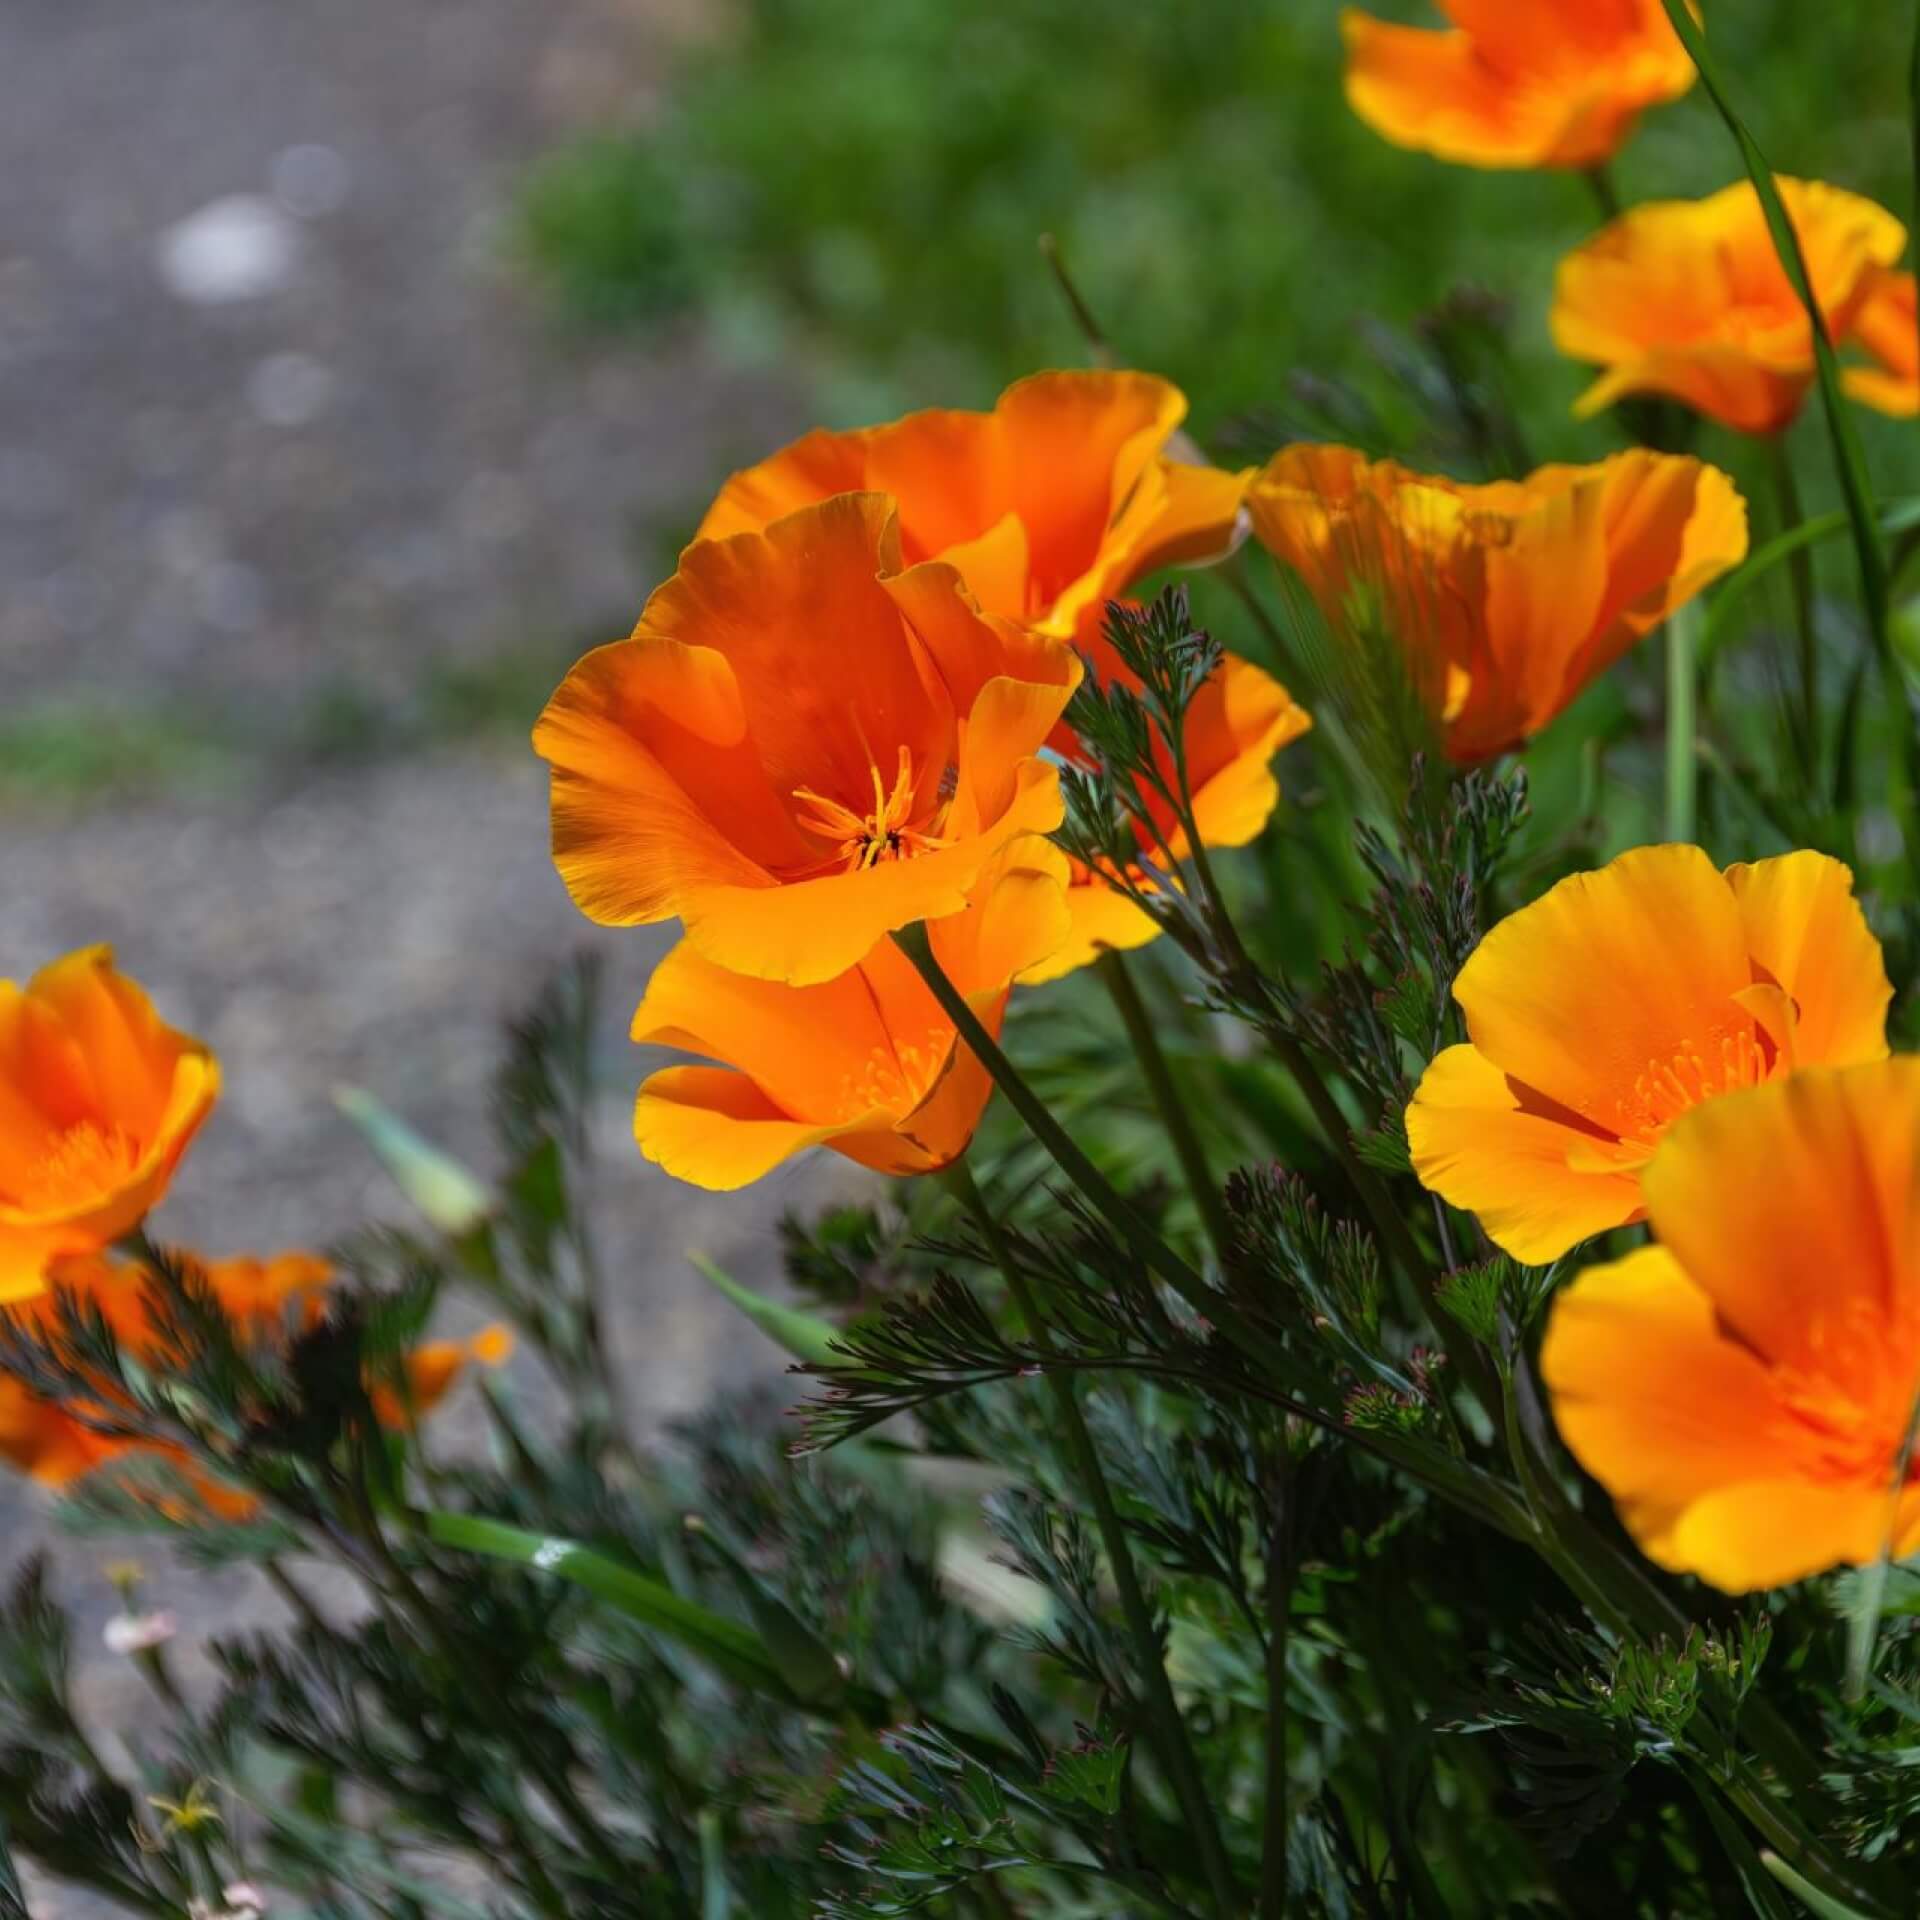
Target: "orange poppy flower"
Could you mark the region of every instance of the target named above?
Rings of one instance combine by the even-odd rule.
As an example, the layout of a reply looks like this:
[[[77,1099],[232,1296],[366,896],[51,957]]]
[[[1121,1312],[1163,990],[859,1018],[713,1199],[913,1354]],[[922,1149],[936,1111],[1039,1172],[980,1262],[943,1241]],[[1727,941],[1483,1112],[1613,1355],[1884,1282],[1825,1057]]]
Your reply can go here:
[[[1311,729],[1311,718],[1280,683],[1255,664],[1229,652],[1198,692],[1187,712],[1183,740],[1195,825],[1207,847],[1242,847],[1260,835],[1277,804],[1280,790],[1271,763],[1282,748]],[[1157,937],[1159,925],[1101,873],[1072,861],[1066,899],[1071,930],[1066,941],[1037,966],[1021,973],[1022,984],[1038,985],[1061,977],[1094,960],[1101,951],[1135,949]],[[1142,782],[1139,794],[1158,830],[1158,839],[1137,828],[1143,847],[1157,867],[1189,857],[1187,832],[1151,785]],[[1079,642],[1098,677],[1138,688],[1138,678],[1127,669],[1103,633]],[[1171,754],[1156,738],[1155,755],[1170,786],[1174,778]],[[1079,749],[1073,735],[1056,733],[1055,748],[1072,757]],[[1143,873],[1133,877],[1150,891],[1151,883]]]
[[[1545,467],[1522,481],[1471,485],[1417,473],[1334,446],[1295,446],[1280,452],[1254,482],[1248,500],[1256,537],[1302,578],[1336,636],[1349,630],[1357,595],[1376,603],[1453,761],[1469,765],[1521,744],[1559,714],[1592,679],[1747,553],[1746,505],[1725,473],[1696,460],[1634,449],[1589,467]]]
[[[1643,109],[1679,98],[1692,86],[1695,67],[1657,0],[1439,0],[1453,29],[1427,30],[1391,24],[1351,9],[1342,14],[1342,27],[1348,50],[1347,97],[1354,111],[1385,139],[1453,162],[1485,168],[1593,168],[1606,163],[1630,136]]]
[[[1844,1564],[1861,1565],[1920,1549],[1920,1474],[1911,1466],[1895,1488],[1920,1377],[1920,1059],[1903,1058],[1810,1072],[1709,1105],[1680,1119],[1643,1177],[1658,1244],[1583,1273],[1556,1301],[1542,1350],[1542,1371],[1562,1436],[1576,1457],[1614,1496],[1625,1524],[1652,1560],[1734,1593],[1774,1587]]]
[[[105,1462],[134,1451],[158,1453],[180,1465],[188,1456],[174,1449],[145,1448],[93,1431],[64,1404],[37,1396],[11,1377],[0,1375],[0,1458],[44,1485],[63,1486]],[[287,1252],[265,1259],[244,1255],[205,1263],[201,1270],[227,1315],[251,1337],[268,1337],[293,1322],[313,1326],[323,1317],[333,1274],[328,1261],[308,1252]],[[510,1349],[510,1335],[494,1326],[463,1341],[427,1343],[409,1353],[403,1362],[404,1392],[384,1380],[370,1385],[375,1415],[386,1426],[402,1428],[437,1404],[469,1363],[498,1364]],[[145,1272],[140,1266],[96,1255],[53,1262],[48,1280],[84,1295],[98,1308],[129,1355],[152,1361],[157,1347],[145,1304]],[[190,1468],[189,1477],[206,1505],[226,1518],[243,1518],[255,1506],[251,1498]],[[7,1311],[31,1323],[52,1323],[53,1295],[50,1288],[33,1298],[10,1304]],[[98,1412],[111,1409],[111,1396],[103,1394]]]
[[[1917,308],[1915,276],[1910,272],[1882,269],[1870,276],[1867,291],[1856,313],[1852,338],[1878,364],[1873,367],[1852,367],[1843,371],[1843,383],[1850,395],[1886,414],[1909,418],[1920,412],[1920,313]]]
[[[1754,187],[1744,181],[1702,200],[1647,203],[1626,213],[1561,261],[1550,322],[1560,351],[1606,369],[1574,408],[1584,418],[1631,394],[1667,395],[1738,431],[1774,432],[1791,423],[1816,375],[1811,326],[1776,252]],[[1871,201],[1832,186],[1781,178],[1778,186],[1805,256],[1813,293],[1836,347],[1855,339],[1864,317],[1884,317],[1889,275],[1905,249],[1903,224]],[[1854,390],[1870,404],[1882,404],[1871,382]]]
[[[961,911],[985,866],[1011,837],[1058,827],[1062,811],[1056,768],[1038,756],[1080,677],[1079,661],[1064,644],[980,611],[952,565],[931,561],[904,567],[894,505],[876,493],[849,493],[797,510],[760,531],[695,542],[648,604],[631,639],[591,651],[570,672],[535,727],[534,746],[551,763],[554,860],[583,911],[615,926],[682,917],[692,946],[713,964],[765,979],[812,985],[842,974],[893,929]]]
[[[1187,408],[1183,394],[1163,379],[1139,372],[1098,370],[1037,373],[1005,390],[991,412],[928,410],[879,427],[841,433],[817,431],[728,481],[700,527],[701,538],[761,529],[784,511],[864,487],[894,498],[905,560],[940,559],[956,566],[985,610],[1069,639],[1102,678],[1122,671],[1102,631],[1107,601],[1162,566],[1216,559],[1233,546],[1249,472],[1229,473],[1169,455]],[[1208,845],[1237,846],[1257,836],[1278,800],[1270,759],[1309,722],[1284,689],[1252,663],[1230,655],[1192,710],[1186,745],[1202,834]],[[1139,946],[1157,934],[1156,924],[1089,869],[1076,867],[1069,898],[1077,932],[1038,977],[1052,979],[1090,961],[1101,948]],[[1063,721],[1049,744],[1069,756],[1079,743]]]
[[[1669,1125],[1694,1106],[1811,1065],[1848,1065],[1886,1057],[1885,1014],[1892,994],[1879,948],[1852,893],[1848,868],[1808,850],[1719,871],[1697,846],[1663,844],[1626,853],[1596,872],[1572,875],[1492,929],[1461,970],[1452,993],[1464,1013],[1471,1043],[1447,1048],[1429,1066],[1405,1115],[1413,1166],[1422,1181],[1451,1204],[1474,1213],[1497,1244],[1522,1262],[1549,1263],[1587,1236],[1643,1218],[1642,1176]]]
[[[91,1252],[130,1232],[162,1198],[178,1163],[219,1093],[219,1065],[204,1044],[163,1024],[142,988],[116,970],[111,950],[103,946],[79,950],[44,968],[24,989],[0,980],[0,1303],[38,1291],[49,1259]]]
[[[888,938],[834,980],[798,987],[753,979],[717,967],[688,940],[675,947],[655,969],[631,1027],[634,1041],[692,1051],[723,1065],[665,1067],[642,1084],[635,1112],[635,1135],[645,1156],[682,1180],[713,1190],[733,1190],[758,1179],[793,1154],[818,1144],[887,1174],[937,1171],[964,1153],[992,1091],[992,1082],[905,955]],[[1065,857],[1045,841],[1028,837],[1005,850],[963,913],[935,922],[927,929],[935,956],[989,1032],[998,1037],[1013,979],[1066,938]]]
[[[906,564],[938,559],[956,566],[984,610],[1064,637],[1097,632],[1105,601],[1159,567],[1219,557],[1232,543],[1248,476],[1171,458],[1167,451],[1186,413],[1186,398],[1169,382],[1137,371],[1040,372],[1008,387],[990,412],[927,409],[886,425],[843,433],[816,431],[728,480],[698,530],[702,540],[758,530],[803,506],[852,491],[884,492],[898,504],[901,553]]]

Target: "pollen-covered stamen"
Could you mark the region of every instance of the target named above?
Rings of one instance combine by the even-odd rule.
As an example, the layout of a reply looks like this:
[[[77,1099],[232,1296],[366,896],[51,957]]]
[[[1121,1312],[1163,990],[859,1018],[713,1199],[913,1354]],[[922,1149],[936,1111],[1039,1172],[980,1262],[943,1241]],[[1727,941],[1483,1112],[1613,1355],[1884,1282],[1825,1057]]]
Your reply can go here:
[[[1711,1033],[1701,1041],[1683,1046],[1668,1060],[1651,1060],[1636,1077],[1631,1097],[1622,1103],[1617,1130],[1622,1140],[1642,1142],[1650,1147],[1679,1115],[1717,1095],[1763,1084],[1771,1075],[1774,1051],[1753,1029]]]
[[[839,802],[808,788],[794,789],[794,798],[813,811],[798,818],[799,826],[838,845],[840,864],[845,872],[861,871],[887,860],[901,860],[942,848],[951,843],[910,820],[916,791],[910,750],[904,744],[899,750],[897,773],[891,792],[886,789],[879,767],[869,763],[873,787],[873,811],[864,816]]]

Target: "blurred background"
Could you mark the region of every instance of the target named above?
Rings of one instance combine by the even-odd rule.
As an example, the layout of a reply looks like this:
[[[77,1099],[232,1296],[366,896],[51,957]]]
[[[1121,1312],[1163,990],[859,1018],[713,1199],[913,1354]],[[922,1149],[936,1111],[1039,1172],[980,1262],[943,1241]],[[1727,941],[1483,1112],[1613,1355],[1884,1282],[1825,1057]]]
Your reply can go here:
[[[850,425],[925,403],[984,405],[1013,376],[1086,353],[1035,244],[1048,231],[1122,358],[1180,381],[1210,447],[1248,461],[1302,432],[1469,463],[1432,421],[1455,373],[1522,436],[1490,452],[1512,462],[1599,456],[1618,436],[1569,417],[1585,373],[1553,356],[1545,326],[1553,259],[1597,223],[1586,181],[1456,170],[1382,144],[1346,112],[1332,0],[883,0],[17,0],[0,10],[0,973],[20,977],[67,947],[109,938],[167,1011],[225,1055],[229,1094],[158,1229],[217,1251],[322,1241],[396,1204],[328,1096],[338,1082],[366,1085],[437,1140],[482,1160],[496,1025],[569,947],[596,940],[622,1017],[664,939],[593,934],[548,867],[544,784],[525,737],[540,702],[577,651],[626,630],[725,472],[814,423]],[[621,1149],[635,1071],[610,1034],[608,1210],[627,1265],[620,1330],[650,1419],[688,1409],[717,1377],[767,1364],[753,1337],[708,1311],[678,1253],[700,1243],[752,1282],[777,1273],[776,1217],[841,1175],[793,1168],[737,1201],[676,1189]],[[1901,12],[1710,0],[1711,27],[1774,162],[1910,206]],[[1623,199],[1708,191],[1736,175],[1725,132],[1699,96],[1651,116],[1619,169]],[[1541,751],[1542,787],[1609,729],[1632,736],[1642,690],[1630,670],[1580,705]],[[1883,491],[1915,486],[1911,428],[1866,424]],[[1800,424],[1812,506],[1826,502],[1817,418]],[[8,1494],[0,1556],[11,1559],[38,1527]],[[1710,432],[1700,450],[1739,469],[1747,455]]]

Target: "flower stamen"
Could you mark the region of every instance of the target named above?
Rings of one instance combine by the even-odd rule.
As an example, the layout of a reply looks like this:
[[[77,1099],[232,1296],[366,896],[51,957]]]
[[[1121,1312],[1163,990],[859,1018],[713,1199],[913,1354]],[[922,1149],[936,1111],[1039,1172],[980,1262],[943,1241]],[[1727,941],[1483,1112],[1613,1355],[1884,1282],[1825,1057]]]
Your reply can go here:
[[[906,859],[947,847],[951,842],[910,822],[915,790],[911,751],[904,745],[900,747],[895,782],[888,792],[878,765],[870,763],[873,792],[873,811],[866,816],[810,788],[794,788],[792,796],[812,811],[797,818],[800,828],[835,843],[842,872],[865,871],[885,861]]]

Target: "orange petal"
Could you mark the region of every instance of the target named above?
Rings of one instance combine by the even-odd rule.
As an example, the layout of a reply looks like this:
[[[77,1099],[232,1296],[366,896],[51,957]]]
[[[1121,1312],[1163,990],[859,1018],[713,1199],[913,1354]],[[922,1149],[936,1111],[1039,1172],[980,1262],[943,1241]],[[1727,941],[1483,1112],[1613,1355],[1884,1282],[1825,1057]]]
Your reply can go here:
[[[1589,476],[1551,468],[1525,485],[1519,511],[1505,522],[1504,535],[1478,548],[1483,599],[1470,654],[1462,663],[1469,677],[1465,700],[1447,727],[1448,756],[1464,762],[1482,759],[1521,742],[1559,708],[1572,649],[1592,631],[1604,608],[1608,575],[1603,489]]]
[[[865,434],[835,434],[823,430],[810,433],[769,459],[731,475],[700,525],[696,540],[726,538],[739,533],[760,531],[773,521],[832,496],[866,490],[868,455]]]
[[[776,889],[716,888],[687,900],[684,910],[689,940],[718,965],[769,980],[804,986],[826,980],[854,965],[888,933],[911,924],[960,912],[998,848],[1022,833],[1050,833],[1060,825],[1062,808],[1057,769],[1037,758],[1021,762],[1014,771],[1012,796],[1004,812],[981,830],[942,849],[856,871],[791,883]],[[956,794],[956,815],[965,793]]]
[[[1911,417],[1920,411],[1920,319],[1916,315],[1916,284],[1913,274],[1882,268],[1870,275],[1854,320],[1853,338],[1879,363],[1877,369],[1849,369],[1844,377],[1849,394],[1895,417]]]
[[[1684,1045],[1699,1045],[1728,1024],[1730,999],[1752,982],[1740,915],[1726,881],[1698,847],[1669,845],[1630,851],[1596,872],[1572,875],[1491,930],[1462,970],[1453,988],[1475,1045],[1500,1069],[1599,1127],[1617,1131],[1618,1104],[1640,1074],[1666,1066]]]
[[[388,1382],[375,1382],[369,1391],[376,1419],[389,1428],[409,1427],[438,1404],[470,1365],[499,1366],[510,1356],[513,1343],[510,1331],[497,1323],[464,1340],[431,1342],[412,1349],[401,1361],[402,1388],[398,1390]]]
[[[1749,543],[1747,506],[1729,475],[1693,459],[1637,450],[1612,457],[1595,470],[1602,493],[1609,575],[1604,609],[1591,639],[1572,658],[1560,696],[1561,706],[1637,641],[1747,557]]]
[[[1386,23],[1350,8],[1340,15],[1347,51],[1346,96],[1353,111],[1386,140],[1458,163],[1484,167],[1523,167],[1543,164],[1552,144],[1551,120],[1536,112],[1523,111],[1513,91],[1477,53],[1473,40],[1464,32],[1429,31]]]
[[[1795,1476],[1803,1452],[1778,1403],[1771,1372],[1759,1358],[1720,1329],[1713,1304],[1667,1247],[1641,1248],[1620,1262],[1589,1269],[1556,1299],[1541,1351],[1541,1370],[1561,1435],[1577,1459],[1614,1496],[1626,1525],[1651,1559],[1676,1571],[1694,1572],[1733,1592],[1770,1585],[1834,1564],[1832,1520],[1858,1496],[1846,1490],[1809,1487]],[[1775,1530],[1755,1524],[1760,1490],[1786,1496],[1779,1511],[1794,1523]]]
[[[864,967],[856,966],[816,985],[792,986],[739,974],[717,965],[684,940],[657,963],[632,1024],[631,1037],[636,1043],[680,1048],[738,1069],[757,1082],[784,1117],[807,1123],[837,1123],[878,1103],[851,1092],[868,1076],[874,1059],[890,1057],[891,1049],[883,1007]],[[887,942],[880,950],[880,964],[912,972]]]
[[[1186,400],[1177,388],[1155,376],[1123,369],[1038,373],[1009,387],[996,404],[995,417],[1003,447],[1010,504],[1026,528],[1031,559],[1029,614],[1044,615],[1092,574],[1103,573],[1111,526],[1186,413]],[[1070,605],[1059,610],[1069,632],[1079,609]]]
[[[1656,1231],[1736,1336],[1775,1363],[1817,1369],[1835,1326],[1857,1307],[1894,1328],[1910,1327],[1919,1304],[1910,1296],[1920,1284],[1920,1058],[1900,1058],[1854,1067],[1805,1069],[1766,1086],[1708,1102],[1675,1121],[1641,1181]]]
[[[1036,986],[1051,982],[1092,963],[1103,950],[1128,951],[1144,946],[1160,935],[1159,925],[1122,892],[1082,870],[1065,894],[1067,929],[1063,941],[1048,956],[1024,969],[1018,977],[1021,985]]]
[[[1248,844],[1264,829],[1279,799],[1279,786],[1270,766],[1277,752],[1312,728],[1311,717],[1278,681],[1255,664],[1229,652],[1197,694],[1188,711],[1184,732],[1194,818],[1204,844],[1228,848]]]
[[[843,494],[773,522],[762,532],[697,543],[682,555],[677,572],[650,598],[634,637],[638,644],[664,638],[721,654],[732,670],[739,713],[765,784],[781,807],[802,787],[833,796],[866,796],[875,764],[890,771],[897,748],[907,746],[916,768],[944,766],[952,756],[954,716],[880,577],[898,571],[899,547],[893,503],[876,493]],[[720,765],[697,787],[686,764],[674,762],[678,783],[727,828],[728,837],[764,866],[768,857],[738,836],[717,790],[732,784],[734,769]]]
[[[1422,1182],[1454,1206],[1475,1213],[1492,1239],[1508,1253],[1529,1264],[1547,1264],[1590,1235],[1630,1222],[1640,1214],[1638,1179],[1609,1167],[1575,1165],[1594,1136],[1546,1111],[1529,1111],[1509,1077],[1472,1045],[1444,1049],[1427,1068],[1404,1117],[1414,1170]]]
[[[555,863],[581,911],[606,925],[650,923],[678,912],[688,893],[715,883],[772,886],[765,862],[798,864],[809,851],[775,801],[746,725],[733,668],[717,651],[660,639],[641,639],[599,647],[579,660],[550,701],[533,733],[535,749],[552,767],[552,840]]]
[[[662,1069],[642,1084],[635,1108],[635,1137],[645,1157],[676,1178],[712,1191],[734,1191],[762,1177],[784,1160],[847,1129],[832,1125],[811,1125],[788,1118],[747,1075],[722,1068],[685,1066]],[[883,1113],[855,1122],[855,1131],[886,1131],[891,1124]]]
[[[1843,863],[1816,852],[1803,851],[1726,869],[1725,877],[1741,913],[1744,937],[1751,956],[1794,1002],[1797,1057],[1800,1065],[1847,1065],[1886,1057],[1885,1020],[1892,993],[1880,947],[1852,891],[1853,875]]]

